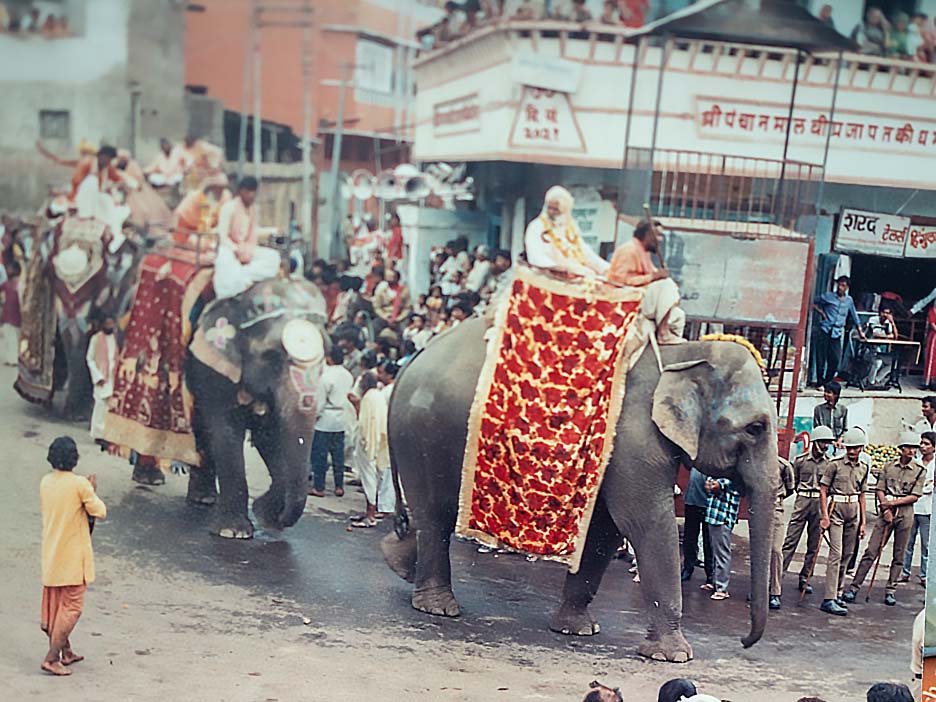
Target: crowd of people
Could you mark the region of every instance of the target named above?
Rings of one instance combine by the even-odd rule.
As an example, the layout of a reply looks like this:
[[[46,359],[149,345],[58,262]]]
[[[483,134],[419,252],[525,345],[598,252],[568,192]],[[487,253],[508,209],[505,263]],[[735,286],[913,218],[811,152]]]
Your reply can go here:
[[[861,52],[870,55],[906,59],[921,63],[933,63],[936,58],[936,29],[927,15],[921,12],[915,13],[911,16],[901,11],[895,12],[889,20],[879,8],[870,5],[866,11],[864,20],[853,29],[850,36],[859,46]],[[819,18],[834,27],[830,5],[824,5]]]
[[[600,14],[596,17],[587,5],[586,0],[464,0],[460,3],[450,0],[444,4],[445,15],[435,24],[417,32],[417,38],[421,40],[424,49],[429,49],[460,38],[477,29],[507,20],[527,21],[532,20],[552,20],[578,23],[597,22],[605,25],[638,28],[645,24],[650,7],[648,0],[604,0]]]
[[[67,15],[63,14],[57,15],[51,12],[43,14],[40,8],[34,5],[14,11],[7,7],[6,3],[0,1],[0,33],[8,33],[13,35],[30,36],[40,35],[49,38],[61,38],[73,35]]]

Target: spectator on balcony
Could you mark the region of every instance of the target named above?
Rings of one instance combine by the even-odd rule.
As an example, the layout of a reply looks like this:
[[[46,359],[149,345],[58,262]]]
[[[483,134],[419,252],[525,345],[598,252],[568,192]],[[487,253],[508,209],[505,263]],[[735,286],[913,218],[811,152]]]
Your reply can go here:
[[[627,27],[634,28],[638,28],[644,25],[645,21],[645,15],[649,8],[648,0],[618,0],[618,8],[621,24]]]
[[[832,6],[828,4],[824,4],[819,11],[818,18],[822,23],[835,30],[835,24],[832,15],[833,10]]]
[[[605,0],[602,13],[599,20],[602,24],[613,25],[620,25],[620,17],[615,0]]]
[[[890,31],[886,52],[888,56],[898,58],[905,58],[911,56],[908,47],[908,38],[909,18],[907,13],[899,12],[894,15],[892,27]]]
[[[865,54],[880,56],[884,56],[888,48],[890,27],[888,22],[881,10],[875,7],[868,7],[864,22],[857,25],[851,33],[851,39],[859,44],[860,51]]]
[[[593,20],[593,15],[586,6],[586,0],[554,0],[550,14],[552,19],[581,23]]]
[[[515,20],[538,20],[543,19],[546,15],[545,6],[543,0],[509,0],[505,5],[506,14],[509,18]]]
[[[32,7],[27,15],[22,18],[20,24],[20,31],[34,33],[40,33],[42,26],[39,7]]]
[[[906,42],[907,54],[916,61],[926,63],[930,61],[933,39],[930,26],[928,28],[928,19],[926,15],[922,13],[917,13],[913,17],[907,31],[907,38]]]

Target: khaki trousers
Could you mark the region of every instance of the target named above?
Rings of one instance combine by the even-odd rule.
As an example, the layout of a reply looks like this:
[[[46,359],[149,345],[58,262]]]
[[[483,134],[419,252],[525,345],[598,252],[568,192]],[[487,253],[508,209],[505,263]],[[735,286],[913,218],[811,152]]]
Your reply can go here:
[[[826,571],[824,600],[834,599],[840,596],[844,589],[844,582],[848,559],[843,560],[842,553],[851,554],[857,541],[860,521],[859,503],[833,503],[829,531],[830,548]]]
[[[797,495],[795,499],[792,515],[786,531],[786,536],[783,542],[783,573],[788,570],[805,528],[807,532],[807,539],[805,560],[799,574],[800,581],[805,580],[809,575],[810,569],[817,555],[821,537],[820,523],[821,519],[820,498]]]
[[[775,513],[774,528],[770,561],[770,584],[769,595],[778,597],[782,594],[783,554],[784,534],[783,529],[784,509],[782,503],[776,506]]]
[[[892,549],[892,557],[889,574],[886,586],[886,592],[892,593],[896,591],[897,582],[903,566],[903,559],[913,525],[913,505],[905,505],[896,509],[893,521],[888,525],[882,516],[877,517],[868,545],[857,567],[851,588],[856,591],[860,588],[865,578],[882,552],[885,531],[890,531],[889,538]]]

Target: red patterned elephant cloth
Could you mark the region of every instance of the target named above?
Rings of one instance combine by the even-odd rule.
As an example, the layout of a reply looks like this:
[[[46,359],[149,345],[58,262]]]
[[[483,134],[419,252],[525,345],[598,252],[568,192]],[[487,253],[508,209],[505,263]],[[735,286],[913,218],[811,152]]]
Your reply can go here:
[[[490,546],[519,551],[564,562],[577,572],[590,519],[610,454],[623,399],[625,375],[644,348],[649,334],[639,314],[641,295],[640,289],[587,285],[558,280],[519,266],[509,295],[501,303],[495,317],[493,333],[469,417],[469,427],[456,532]]]
[[[166,471],[174,460],[197,466],[201,464],[191,426],[191,398],[184,384],[183,373],[187,347],[192,334],[192,318],[213,295],[211,280],[213,268],[195,264],[194,256],[180,250],[169,254],[172,258],[157,254],[149,254],[142,263],[139,283],[134,299],[124,345],[119,358],[114,391],[105,423],[104,438],[113,454],[129,457],[131,450],[136,451],[144,464],[157,465]]]

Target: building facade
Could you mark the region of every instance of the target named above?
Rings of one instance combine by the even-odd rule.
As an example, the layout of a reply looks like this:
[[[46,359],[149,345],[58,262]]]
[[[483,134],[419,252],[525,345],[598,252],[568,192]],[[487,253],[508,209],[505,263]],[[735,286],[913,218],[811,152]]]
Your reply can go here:
[[[160,136],[181,137],[186,131],[183,47],[185,3],[177,0],[70,0],[40,3],[43,14],[67,18],[68,35],[49,37],[40,32],[0,32],[0,92],[3,96],[0,126],[0,210],[24,214],[35,212],[47,195],[49,186],[68,182],[70,171],[41,156],[36,147],[37,141],[62,158],[75,159],[81,139],[128,148],[143,162],[155,153]],[[13,14],[26,5],[9,2]]]

